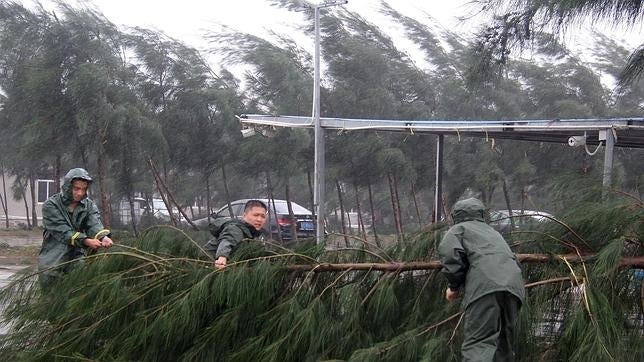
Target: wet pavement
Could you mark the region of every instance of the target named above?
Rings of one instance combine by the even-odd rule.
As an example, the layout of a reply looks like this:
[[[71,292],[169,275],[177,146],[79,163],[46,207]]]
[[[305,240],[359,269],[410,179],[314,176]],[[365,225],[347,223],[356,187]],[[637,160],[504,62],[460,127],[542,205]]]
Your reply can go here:
[[[0,288],[2,288],[6,286],[9,282],[10,281],[10,277],[18,271],[28,267],[28,265],[0,265]]]
[[[10,281],[11,276],[12,276],[18,271],[28,267],[27,265],[0,265],[0,288],[4,288]],[[7,326],[3,324],[0,324],[0,334],[5,334],[7,330]],[[4,306],[0,304],[0,314],[2,314],[4,310]]]

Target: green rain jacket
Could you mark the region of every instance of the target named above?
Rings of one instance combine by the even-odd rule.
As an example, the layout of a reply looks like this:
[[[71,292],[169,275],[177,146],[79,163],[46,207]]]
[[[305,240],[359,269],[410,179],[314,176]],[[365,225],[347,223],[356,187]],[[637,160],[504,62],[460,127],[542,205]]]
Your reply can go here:
[[[261,231],[256,230],[253,226],[237,219],[229,219],[225,220],[215,220],[210,226],[210,232],[215,238],[208,241],[204,249],[216,258],[222,256],[229,258],[231,254],[237,247],[242,240],[247,239],[255,239],[261,235]]]
[[[109,235],[111,231],[104,229],[102,224],[97,206],[91,199],[84,197],[77,205],[72,213],[68,212],[68,206],[72,201],[72,180],[81,179],[91,183],[92,180],[87,171],[81,168],[74,168],[65,175],[60,192],[48,198],[42,209],[44,229],[43,234],[43,242],[38,259],[38,265],[40,270],[46,269],[55,265],[83,257],[85,246],[83,242],[86,237],[99,239],[104,236]],[[66,265],[58,269],[43,273],[49,276],[56,276],[68,270],[71,265]]]
[[[439,256],[443,267],[441,271],[448,279],[450,289],[457,290],[464,286],[463,306],[464,308],[479,298],[488,294],[501,291],[509,292],[523,301],[525,294],[524,283],[520,269],[515,256],[502,236],[484,221],[485,206],[477,199],[471,198],[455,203],[451,215],[455,224],[446,233],[439,246]]]

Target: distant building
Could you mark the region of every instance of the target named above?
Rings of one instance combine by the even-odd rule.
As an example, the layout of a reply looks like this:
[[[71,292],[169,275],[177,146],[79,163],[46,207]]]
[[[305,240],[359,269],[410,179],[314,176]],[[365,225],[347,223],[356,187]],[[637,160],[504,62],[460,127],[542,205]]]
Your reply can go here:
[[[22,227],[28,225],[27,218],[31,218],[32,209],[32,196],[31,187],[27,181],[25,192],[24,199],[15,200],[13,196],[12,187],[16,181],[16,177],[5,173],[4,177],[0,177],[0,193],[1,201],[5,204],[7,211],[5,215],[5,207],[0,207],[0,228],[6,228],[6,217],[8,214],[9,224],[9,228]],[[36,210],[38,225],[42,225],[42,204],[46,201],[48,197],[58,192],[58,190],[54,190],[55,180],[47,179],[37,179],[35,182],[35,190],[34,194],[36,198]],[[29,209],[28,213],[25,205],[25,203]]]

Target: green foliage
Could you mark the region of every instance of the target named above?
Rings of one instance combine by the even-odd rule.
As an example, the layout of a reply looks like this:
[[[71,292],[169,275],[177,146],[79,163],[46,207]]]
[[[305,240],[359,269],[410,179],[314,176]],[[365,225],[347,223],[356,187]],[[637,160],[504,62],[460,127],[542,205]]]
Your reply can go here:
[[[541,47],[543,38],[549,38],[545,43],[557,46],[557,40],[546,33],[550,32],[559,35],[587,20],[591,22],[606,22],[615,26],[624,26],[632,29],[643,20],[640,1],[604,0],[548,0],[526,1],[504,0],[485,0],[480,2],[481,10],[494,15],[491,24],[485,25],[479,33],[473,48],[480,60],[470,71],[470,79],[476,82],[500,75],[501,70],[507,65],[512,50],[520,50],[533,45],[534,38]],[[642,47],[641,46],[628,57],[626,67],[621,71],[620,85],[625,88],[633,84],[640,76],[644,64]]]
[[[28,360],[62,360],[70,358],[109,360],[309,361],[326,360],[375,361],[458,361],[461,338],[458,305],[443,301],[446,282],[436,271],[383,272],[346,269],[333,272],[289,271],[288,266],[295,264],[432,260],[440,232],[430,229],[417,234],[413,241],[384,251],[365,249],[335,250],[309,245],[296,252],[276,247],[266,248],[257,242],[243,243],[226,269],[216,271],[211,260],[191,236],[172,228],[149,229],[139,239],[125,239],[111,250],[88,257],[48,289],[40,289],[32,270],[25,271],[0,292],[0,302],[6,306],[3,322],[10,322],[10,331],[0,339],[0,356]],[[537,244],[544,253],[582,251],[590,243],[598,254],[594,260],[574,265],[557,259],[545,264],[523,264],[526,282],[546,281],[530,290],[519,316],[517,352],[518,360],[531,360],[538,355],[543,360],[637,361],[644,353],[643,345],[637,342],[643,329],[638,285],[634,285],[631,270],[618,268],[621,256],[641,256],[644,251],[637,235],[644,211],[640,202],[617,196],[610,204],[584,202],[577,206],[593,213],[578,211],[557,222],[537,226],[525,241],[515,245],[516,251],[525,253]],[[547,280],[570,276],[572,281]],[[590,235],[606,236],[591,241]]]

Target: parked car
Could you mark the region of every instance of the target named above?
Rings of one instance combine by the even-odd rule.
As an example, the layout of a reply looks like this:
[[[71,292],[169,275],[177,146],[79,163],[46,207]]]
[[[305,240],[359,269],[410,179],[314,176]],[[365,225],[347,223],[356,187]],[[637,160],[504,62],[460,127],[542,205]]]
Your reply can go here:
[[[547,222],[552,215],[546,212],[540,211],[524,210],[522,213],[521,210],[512,210],[512,218],[513,218],[516,230],[524,230],[532,227],[540,223]],[[490,210],[490,225],[498,231],[503,234],[511,232],[511,225],[510,216],[508,210]]]
[[[286,241],[293,240],[292,229],[292,223],[296,224],[297,239],[311,238],[315,237],[315,222],[312,212],[298,204],[291,201],[294,216],[292,219],[289,214],[288,205],[286,200],[277,200],[261,199],[256,199],[265,203],[269,210],[266,222],[264,226],[264,230],[271,239]],[[235,200],[231,202],[232,215],[240,220],[243,215],[245,203],[250,199]],[[210,215],[210,221],[221,218],[230,218],[230,214],[228,209],[228,205],[224,205]],[[209,222],[208,218],[194,220],[195,224],[200,227],[207,227]]]
[[[148,203],[147,207],[145,207],[144,213],[155,218],[156,219],[166,223],[171,221],[169,212],[163,200],[159,198],[153,198],[151,203]],[[173,215],[180,223],[187,223],[183,217],[176,208],[172,208]]]

